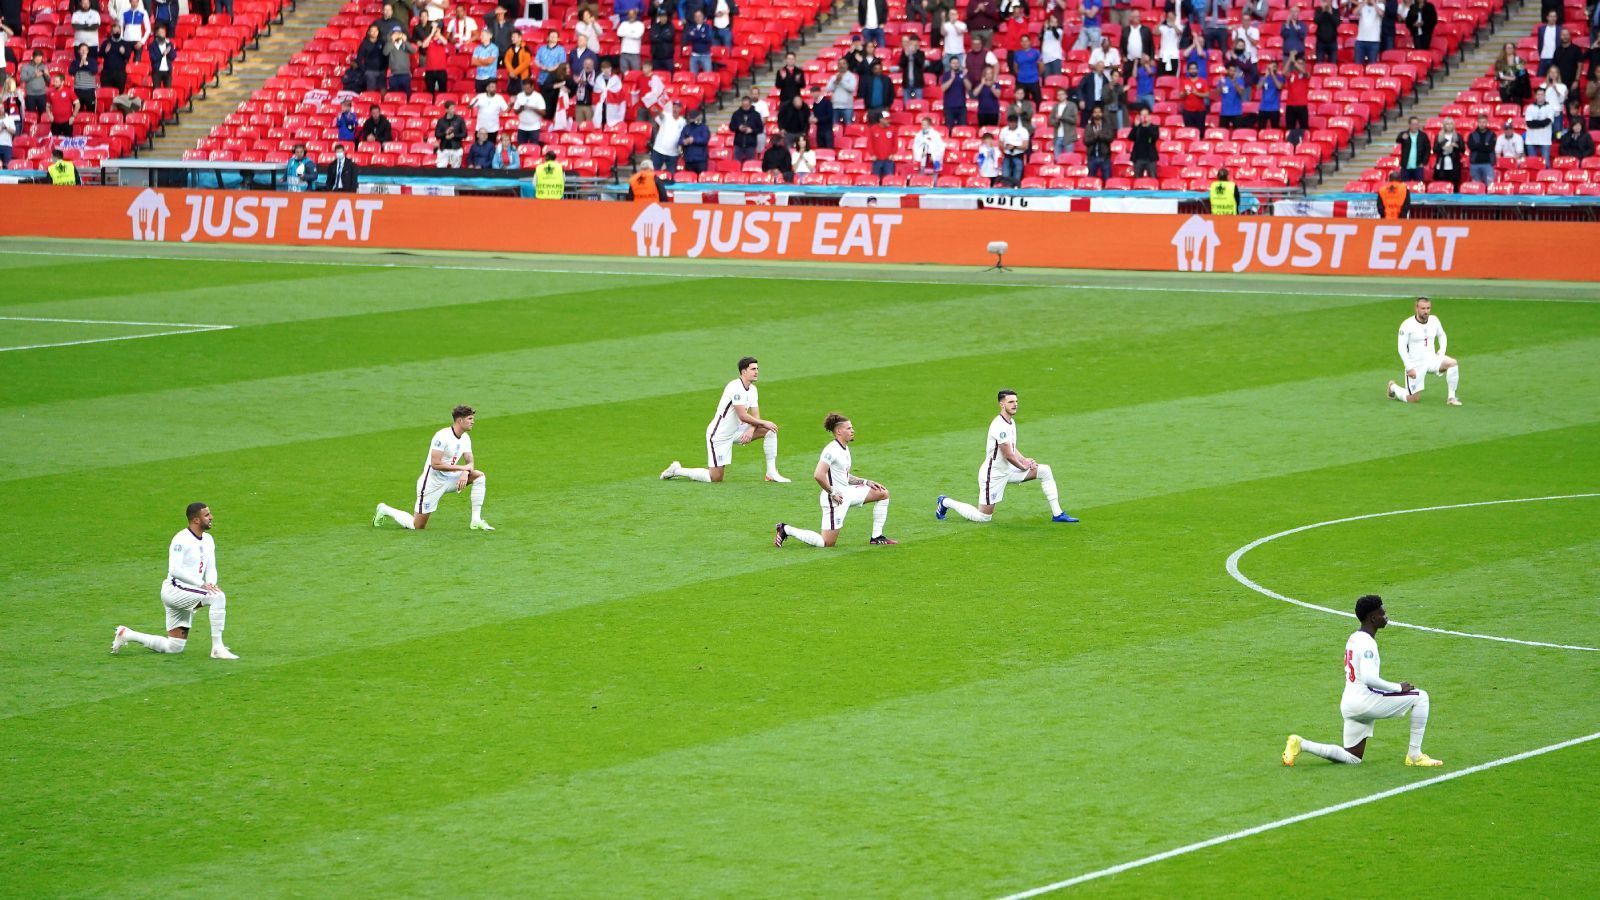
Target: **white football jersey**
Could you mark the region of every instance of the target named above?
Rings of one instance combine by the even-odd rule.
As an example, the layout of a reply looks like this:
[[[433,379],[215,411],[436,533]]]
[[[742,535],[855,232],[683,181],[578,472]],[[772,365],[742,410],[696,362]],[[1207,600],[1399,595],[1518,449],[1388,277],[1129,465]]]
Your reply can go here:
[[[434,436],[424,463],[424,475],[432,474],[438,477],[455,477],[460,473],[435,471],[432,467],[432,452],[436,450],[440,452],[442,461],[446,464],[455,465],[467,454],[473,450],[469,433],[456,434],[453,425],[439,430]]]
[[[1418,322],[1414,315],[1404,320],[1399,327],[1398,349],[1403,361],[1409,366],[1422,363],[1435,354],[1444,355],[1447,339],[1440,320],[1432,315],[1426,323]],[[1435,350],[1435,341],[1437,337],[1437,350]]]
[[[1008,471],[1011,465],[1000,450],[1002,444],[1011,444],[1016,452],[1020,453],[1017,443],[1017,429],[1014,420],[1009,421],[1002,415],[997,415],[991,423],[987,437],[983,467],[986,473],[994,475],[1003,475]]]
[[[1374,692],[1391,692],[1399,690],[1401,685],[1381,679],[1381,659],[1375,639],[1365,631],[1358,629],[1347,639],[1344,661],[1344,700],[1364,699]]]
[[[852,462],[851,453],[848,446],[834,439],[825,446],[819,459],[828,466],[828,482],[833,492],[848,485]]]
[[[748,409],[759,406],[758,392],[754,383],[747,388],[740,379],[736,378],[728,383],[719,401],[715,415],[707,429],[708,437],[715,441],[728,440],[739,434],[747,425],[734,412],[733,407],[737,405]]]
[[[168,577],[190,587],[200,587],[207,583],[218,584],[214,541],[209,533],[204,533],[198,538],[186,527],[174,536],[169,548]]]

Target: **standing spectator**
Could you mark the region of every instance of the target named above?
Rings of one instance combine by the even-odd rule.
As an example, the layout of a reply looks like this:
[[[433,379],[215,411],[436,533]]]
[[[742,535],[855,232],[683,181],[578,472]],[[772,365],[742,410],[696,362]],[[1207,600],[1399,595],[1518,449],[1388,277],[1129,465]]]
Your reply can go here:
[[[812,88],[813,99],[812,112],[815,125],[816,147],[830,150],[834,148],[834,139],[833,132],[835,117],[831,96],[818,88]]]
[[[542,143],[541,134],[545,114],[548,108],[544,96],[536,89],[534,80],[530,78],[523,82],[522,89],[513,100],[513,108],[518,120],[518,143],[524,145]]]
[[[507,10],[501,6],[496,6],[489,17],[486,17],[482,33],[488,34],[496,49],[497,55],[503,57],[511,47],[512,36],[516,31],[508,17]]]
[[[793,147],[797,139],[809,135],[811,125],[812,112],[803,95],[797,93],[791,99],[788,104],[781,106],[777,115],[777,123],[787,142],[788,146]]]
[[[1563,27],[1560,32],[1557,45],[1551,59],[1551,67],[1560,74],[1562,82],[1570,89],[1575,91],[1578,86],[1578,71],[1584,56],[1583,49],[1574,43],[1571,30]]]
[[[1407,182],[1423,181],[1425,167],[1431,154],[1431,146],[1426,134],[1420,130],[1418,117],[1413,116],[1408,119],[1408,128],[1397,137],[1396,142],[1399,152],[1399,171]]]
[[[1186,73],[1191,65],[1195,67],[1199,77],[1209,80],[1210,75],[1208,50],[1198,41],[1191,41],[1182,59],[1182,70]]]
[[[1241,23],[1231,31],[1231,42],[1238,50],[1241,57],[1248,63],[1253,65],[1259,61],[1259,47],[1261,40],[1261,31],[1249,14],[1245,14],[1241,19]]]
[[[846,60],[841,59],[834,74],[827,82],[825,88],[830,93],[836,124],[847,125],[853,122],[854,105],[860,79],[850,68]]]
[[[1204,49],[1208,51],[1221,49],[1229,43],[1229,4],[1228,0],[1207,0],[1204,14],[1202,18],[1203,26]]]
[[[1124,77],[1128,76],[1139,61],[1152,56],[1156,48],[1151,29],[1142,23],[1142,14],[1138,9],[1130,12],[1129,24],[1123,29],[1120,41],[1120,50],[1124,65]]]
[[[1300,7],[1296,4],[1289,7],[1286,20],[1281,24],[1279,33],[1281,41],[1282,52],[1285,60],[1294,57],[1304,58],[1306,51],[1307,28],[1301,18]]]
[[[73,137],[73,117],[79,110],[79,102],[73,90],[67,86],[64,78],[59,72],[51,77],[50,87],[47,92],[48,120],[50,124],[50,133],[57,137]]]
[[[493,165],[493,160],[496,143],[487,132],[480,129],[476,132],[475,139],[467,150],[466,159],[466,168],[479,169],[490,169]]]
[[[713,42],[713,33],[710,25],[706,23],[703,14],[697,10],[690,26],[685,29],[684,39],[690,47],[691,52],[689,70],[692,73],[704,72],[709,73],[713,71],[711,49]]]
[[[998,27],[1001,17],[997,0],[969,0],[965,20],[967,29],[980,49],[987,50],[992,46],[994,30]]]
[[[1382,42],[1384,19],[1383,7],[1379,5],[1380,0],[1360,0],[1358,11],[1358,23],[1355,47],[1355,62],[1360,65],[1367,65],[1378,61]]]
[[[944,116],[944,125],[948,128],[967,125],[966,85],[961,58],[958,57],[947,64],[944,74],[940,78]]]
[[[1158,54],[1161,75],[1172,76],[1178,74],[1183,42],[1187,34],[1176,11],[1171,11],[1160,23],[1157,30]]]
[[[884,47],[884,24],[889,21],[889,10],[887,0],[857,0],[858,25],[865,41]]]
[[[876,126],[870,130],[868,141],[868,152],[871,159],[871,173],[880,179],[895,176],[895,163],[893,158],[897,150],[894,129],[886,116],[877,120]]]
[[[684,168],[697,174],[704,173],[708,167],[711,136],[710,130],[705,122],[703,110],[697,108],[689,113],[687,122],[680,136],[680,157]]]
[[[1091,49],[1099,46],[1102,36],[1101,24],[1102,20],[1103,0],[1082,0],[1079,11],[1080,23],[1079,31],[1073,47],[1074,50],[1082,50]]]
[[[1494,72],[1497,82],[1500,97],[1503,102],[1525,104],[1531,99],[1532,93],[1531,81],[1524,64],[1512,43],[1506,42],[1503,47],[1494,64]]]
[[[1279,72],[1278,61],[1274,59],[1267,62],[1266,69],[1258,84],[1259,91],[1257,120],[1256,124],[1258,128],[1281,128],[1281,117],[1283,89],[1286,82],[1284,76]]]
[[[973,96],[976,100],[978,127],[998,127],[1000,117],[1000,92],[993,66],[987,66],[983,69],[980,81],[973,90]]]
[[[733,135],[733,155],[735,160],[741,163],[755,159],[757,155],[758,138],[764,127],[761,117],[754,108],[752,99],[747,96],[740,99],[740,107],[731,115],[729,125]]]
[[[566,50],[559,42],[559,34],[552,29],[547,34],[545,43],[541,45],[535,53],[535,63],[539,71],[538,79],[541,87],[547,84],[553,71],[568,62],[568,55]]]
[[[521,165],[521,159],[519,150],[513,142],[513,135],[503,132],[499,136],[492,153],[490,168],[496,170],[512,170],[519,169]]]
[[[419,46],[426,90],[435,96],[446,91],[448,83],[448,43],[439,23],[435,22],[429,24]]]
[[[323,189],[328,192],[349,193],[356,193],[358,189],[358,168],[354,161],[347,158],[345,146],[336,144],[334,160],[329,164]]]
[[[86,44],[76,44],[74,58],[69,67],[69,73],[72,77],[72,84],[80,109],[87,111],[94,111],[96,107],[96,99],[98,62],[93,56],[93,48]]]
[[[1503,129],[1495,144],[1495,153],[1496,159],[1507,159],[1515,161],[1520,161],[1526,157],[1526,146],[1521,136],[1516,132],[1514,119],[1507,119],[1503,125]]]
[[[1564,128],[1564,112],[1568,94],[1568,88],[1562,80],[1559,70],[1552,67],[1546,76],[1544,86],[1546,103],[1554,108],[1557,112],[1554,124],[1555,134],[1559,134]]]
[[[686,124],[683,114],[683,103],[674,101],[670,106],[664,104],[660,113],[655,120],[655,133],[651,146],[651,162],[656,169],[663,169],[670,174],[676,173],[681,153],[681,137]]]
[[[20,108],[9,95],[0,92],[0,168],[8,167],[12,161],[14,140],[21,127]]]
[[[1524,109],[1523,116],[1526,128],[1524,140],[1528,155],[1539,155],[1548,166],[1550,161],[1553,129],[1556,118],[1560,115],[1560,110],[1554,105],[1547,102],[1545,89],[1541,87],[1535,91],[1533,101]]]
[[[508,109],[508,104],[504,96],[499,94],[497,84],[493,79],[484,84],[482,91],[470,101],[469,106],[476,111],[476,129],[485,134],[491,141],[497,137],[501,128],[501,119]]]
[[[121,20],[123,41],[128,47],[130,60],[138,61],[141,57],[142,48],[149,43],[151,32],[151,21],[148,13],[144,8],[142,0],[133,0],[130,8],[122,14]]]
[[[1103,108],[1107,120],[1115,130],[1120,130],[1125,126],[1126,88],[1120,70],[1111,70],[1108,75],[1109,87]]]
[[[449,18],[444,30],[450,41],[458,50],[464,50],[473,46],[477,40],[478,32],[478,25],[470,16],[465,3],[460,3],[455,7],[453,16]],[[552,31],[552,40],[558,36]]]
[[[1537,75],[1542,78],[1551,67],[1562,29],[1559,23],[1559,17],[1557,11],[1550,11],[1543,17],[1544,21],[1536,30],[1536,42],[1538,53]]]
[[[336,132],[340,141],[353,142],[357,140],[357,135],[361,125],[361,121],[358,115],[353,112],[353,101],[347,98],[340,102],[340,111],[335,120]]]
[[[1493,183],[1496,160],[1496,135],[1489,126],[1488,115],[1480,114],[1477,119],[1477,127],[1467,135],[1466,141],[1469,157],[1469,169],[1471,180],[1486,185]]]
[[[931,174],[936,176],[941,172],[946,149],[943,137],[934,127],[932,117],[922,117],[921,127],[913,141],[912,153],[916,165],[923,174]]]
[[[101,25],[101,17],[92,0],[78,0],[77,8],[72,12],[70,20],[73,30],[74,46],[86,45],[92,48],[99,47],[99,32]],[[0,48],[1,55],[4,48]]]
[[[397,31],[392,33],[385,49],[385,53],[388,69],[388,91],[404,93],[409,98],[412,92],[412,56],[414,49],[403,31]]]
[[[734,0],[711,0],[712,13],[707,16],[712,28],[714,42],[730,50],[733,46],[733,20],[738,14],[738,9]]]
[[[1586,97],[1589,104],[1590,116],[1589,128],[1591,132],[1600,122],[1600,21],[1596,21],[1592,26],[1590,46],[1585,56],[1586,64]],[[1600,2],[1597,2],[1593,16],[1595,20],[1600,20]]]
[[[920,40],[916,35],[908,34],[902,39],[902,48],[897,63],[901,75],[903,92],[906,99],[922,99],[924,95],[925,80],[928,70],[926,55],[920,45]]]
[[[1560,156],[1583,160],[1595,155],[1596,147],[1592,134],[1586,129],[1584,121],[1580,116],[1573,119],[1568,128],[1559,141]]]
[[[1089,66],[1099,65],[1107,75],[1114,71],[1120,71],[1122,58],[1119,48],[1113,46],[1110,37],[1103,37],[1097,47],[1092,50],[1088,58]]]
[[[1399,7],[1399,0],[1381,0],[1382,10],[1380,33],[1380,51],[1387,52],[1395,47],[1397,30],[1400,22]]]
[[[1045,24],[1041,30],[1039,43],[1041,68],[1045,77],[1053,77],[1062,73],[1065,53],[1064,44],[1064,32],[1058,12],[1052,11],[1047,17]]]
[[[771,136],[760,163],[763,174],[772,177],[779,177],[785,182],[793,182],[793,161],[789,148],[781,134],[774,132]]]
[[[287,190],[294,192],[305,192],[315,183],[317,175],[315,162],[308,157],[305,144],[298,144],[294,147],[291,159],[287,162],[284,172]]]
[[[1443,181],[1452,184],[1455,193],[1459,193],[1462,173],[1461,166],[1465,145],[1462,137],[1456,128],[1452,117],[1444,117],[1433,147],[1434,167],[1433,177],[1435,182]]]
[[[594,81],[594,104],[597,114],[597,123],[602,129],[620,127],[625,124],[627,113],[627,105],[623,82],[620,76],[613,71],[611,61],[607,59],[601,61],[600,70]]]
[[[586,4],[580,4],[578,12],[578,21],[573,28],[575,43],[581,38],[584,46],[588,47],[598,54],[603,46],[603,28],[592,5]]]
[[[1077,141],[1077,127],[1080,120],[1080,109],[1072,92],[1067,89],[1060,89],[1057,95],[1057,101],[1050,111],[1048,121],[1052,130],[1054,154],[1058,157],[1070,151]]]
[[[805,71],[796,64],[796,55],[793,51],[785,53],[784,65],[778,69],[775,78],[775,86],[779,93],[779,100],[780,106],[788,106],[794,97],[802,95],[806,89]]]
[[[1334,6],[1334,0],[1320,0],[1320,5],[1313,17],[1316,45],[1316,58],[1318,62],[1337,62],[1338,30],[1340,23],[1340,14]]]
[[[796,180],[803,183],[805,179],[801,177],[811,174],[816,168],[816,154],[804,136],[800,136],[791,148],[791,155],[792,169]]]
[[[120,24],[113,24],[109,38],[100,45],[98,56],[101,68],[100,82],[103,87],[110,88],[119,93],[124,92],[127,86],[127,67],[130,57],[130,52],[120,37]]]
[[[43,50],[36,48],[32,52],[30,62],[22,64],[18,72],[18,78],[22,85],[24,94],[23,100],[25,111],[40,115],[47,111],[50,73],[45,61],[45,55]]]
[[[1083,129],[1083,135],[1089,175],[1100,178],[1102,182],[1112,177],[1111,146],[1116,137],[1116,130],[1106,120],[1103,110],[1095,109],[1090,114],[1089,120]]]
[[[381,17],[372,23],[378,26],[380,30],[380,43],[387,43],[390,34],[396,31],[405,31],[408,18],[397,11],[393,3],[385,2],[381,8]]]
[[[1129,136],[1134,177],[1157,177],[1159,154],[1160,128],[1151,121],[1151,113],[1147,108],[1139,111],[1137,122],[1130,131]]]
[[[387,70],[387,54],[379,27],[375,24],[368,27],[366,35],[357,48],[355,55],[355,61],[362,74],[365,91],[376,92],[383,89]]]
[[[860,93],[870,122],[883,115],[895,100],[895,91],[892,80],[883,73],[882,63],[874,59],[868,75],[861,87]]]
[[[465,121],[456,111],[456,102],[446,101],[440,118],[436,121],[434,132],[437,147],[436,156],[436,168],[461,168],[463,160],[463,145],[468,133]]]
[[[623,75],[641,68],[643,42],[647,31],[645,23],[639,19],[639,8],[627,8],[625,18],[617,24],[617,34],[619,41],[619,70]]]
[[[1185,78],[1180,82],[1179,93],[1182,120],[1187,127],[1204,129],[1205,125],[1211,90],[1209,83],[1201,76],[1197,64],[1190,62]]]
[[[1406,15],[1405,22],[1413,37],[1413,47],[1420,49],[1430,49],[1438,20],[1438,11],[1432,0],[1413,0]]]
[[[964,63],[966,52],[966,37],[968,29],[967,25],[952,14],[945,21],[941,27],[941,39],[942,61],[946,68],[955,63]]]
[[[1002,175],[1002,155],[994,134],[986,131],[982,136],[980,146],[975,153],[974,162],[978,169],[980,176],[988,179],[992,187]]]
[[[497,81],[500,53],[492,41],[492,36],[487,30],[479,32],[479,43],[472,49],[471,62],[474,68],[475,90],[481,94],[489,83]]]
[[[1007,56],[1015,67],[1017,91],[1033,100],[1036,105],[1042,103],[1040,60],[1041,52],[1032,46],[1031,38],[1025,34],[1020,37],[1020,48]]]
[[[1305,62],[1302,58],[1297,58],[1292,61],[1285,79],[1285,127],[1292,131],[1297,129],[1301,131],[1309,129],[1309,101],[1310,79],[1307,73]]]
[[[507,73],[507,94],[514,96],[522,93],[525,83],[533,82],[533,55],[527,48],[521,32],[512,30],[510,48],[503,54],[502,60]]]
[[[361,125],[360,130],[354,141],[358,147],[363,142],[369,140],[376,142],[380,145],[394,141],[394,133],[392,123],[385,115],[379,105],[373,103],[369,109],[369,116]]]
[[[595,90],[598,74],[594,69],[592,59],[584,59],[581,68],[573,78],[574,88],[572,96],[576,122],[580,124],[593,122],[594,116]]]
[[[651,67],[669,73],[675,71],[675,59],[676,31],[671,23],[667,12],[663,10],[657,13],[648,33],[651,47]]]
[[[1159,74],[1156,58],[1147,56],[1135,65],[1135,90],[1136,104],[1139,108],[1153,110],[1156,102],[1156,85]]]

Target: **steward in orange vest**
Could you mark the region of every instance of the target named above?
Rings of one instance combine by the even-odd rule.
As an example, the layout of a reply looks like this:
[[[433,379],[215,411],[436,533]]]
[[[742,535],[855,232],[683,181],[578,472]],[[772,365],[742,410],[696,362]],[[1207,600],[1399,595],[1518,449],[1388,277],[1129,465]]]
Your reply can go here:
[[[1405,217],[1409,207],[1409,190],[1398,170],[1391,174],[1389,181],[1379,188],[1377,193],[1382,217],[1386,219],[1399,219]]]

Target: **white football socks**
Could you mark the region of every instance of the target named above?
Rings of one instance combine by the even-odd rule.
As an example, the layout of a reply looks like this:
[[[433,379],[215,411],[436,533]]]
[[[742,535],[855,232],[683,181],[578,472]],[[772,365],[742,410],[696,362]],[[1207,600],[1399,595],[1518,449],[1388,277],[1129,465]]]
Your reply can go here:
[[[385,504],[380,503],[377,510],[382,514],[392,519],[406,529],[414,529],[414,517],[412,514],[396,509]]]
[[[697,482],[706,483],[711,483],[711,477],[708,468],[685,468],[680,466],[675,474],[680,477],[685,477]]]
[[[811,546],[820,547],[825,546],[822,536],[818,532],[786,526],[784,530],[787,537],[796,539]]]
[[[889,509],[889,498],[873,503],[873,512],[871,538],[882,537]]]
[[[964,502],[946,498],[943,503],[947,510],[955,511],[964,518],[970,521],[984,523],[992,521],[992,515],[982,513],[975,507]]]
[[[1459,363],[1446,370],[1445,374],[1447,386],[1448,398],[1453,399],[1456,397],[1456,392],[1459,379]]]
[[[763,449],[766,461],[768,475],[777,475],[776,461],[778,439],[776,432],[768,432],[763,439]]]
[[[153,635],[135,631],[129,629],[124,633],[127,640],[140,644],[155,652],[162,653],[182,653],[187,643],[186,639],[174,638],[158,635]]]
[[[482,475],[471,483],[470,501],[471,507],[471,521],[476,524],[482,520],[481,514],[486,495],[486,475]]]
[[[1038,477],[1044,495],[1048,502],[1053,516],[1058,516],[1063,512],[1059,500],[1059,494],[1057,485],[1053,476],[1053,471],[1049,465],[1041,464],[1037,467]]]
[[[1337,763],[1350,764],[1359,764],[1361,760],[1343,748],[1336,745],[1303,740],[1301,746],[1303,751]]]
[[[223,636],[226,619],[226,611],[225,596],[221,591],[209,595],[204,604],[208,609],[210,628],[214,647],[224,647]]]
[[[1417,701],[1410,714],[1410,738],[1408,750],[1408,755],[1414,757],[1420,755],[1430,709],[1428,694],[1424,691],[1419,693]]]

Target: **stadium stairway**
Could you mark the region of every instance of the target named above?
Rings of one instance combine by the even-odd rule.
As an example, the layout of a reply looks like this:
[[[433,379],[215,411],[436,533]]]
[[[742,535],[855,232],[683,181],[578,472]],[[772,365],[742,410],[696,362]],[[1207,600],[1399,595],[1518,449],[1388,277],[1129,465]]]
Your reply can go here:
[[[180,124],[169,125],[147,156],[165,159],[178,159],[205,137],[294,55],[345,5],[345,0],[297,0],[259,41],[259,47],[251,51],[245,60],[234,65],[232,74],[224,77],[219,85],[208,90],[183,117]]]
[[[857,0],[836,0],[833,6],[809,33],[803,46],[790,46],[789,50],[797,53],[797,63],[803,68],[806,64],[814,61],[836,41],[857,28]],[[714,134],[729,124],[733,113],[739,108],[738,97],[745,95],[752,84],[742,83],[735,86],[734,97],[713,112],[708,112],[706,123]],[[770,87],[777,71],[783,64],[782,53],[772,58],[760,77],[752,78],[755,86]]]
[[[1540,5],[1522,0],[1508,0],[1504,19],[1491,18],[1487,27],[1478,34],[1477,46],[1469,48],[1463,57],[1455,59],[1449,72],[1436,72],[1432,84],[1419,87],[1417,99],[1410,104],[1402,103],[1398,114],[1374,129],[1371,142],[1362,147],[1349,159],[1342,162],[1339,173],[1324,173],[1324,182],[1308,193],[1314,196],[1343,192],[1349,182],[1371,168],[1393,149],[1393,136],[1404,130],[1407,119],[1414,114],[1424,120],[1455,100],[1461,91],[1470,88],[1473,82],[1491,67],[1502,42],[1494,37],[1498,34],[1514,35],[1511,41],[1531,32],[1539,18]]]

